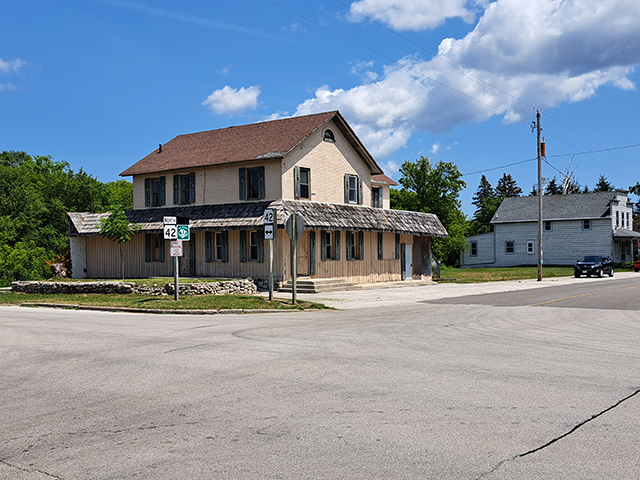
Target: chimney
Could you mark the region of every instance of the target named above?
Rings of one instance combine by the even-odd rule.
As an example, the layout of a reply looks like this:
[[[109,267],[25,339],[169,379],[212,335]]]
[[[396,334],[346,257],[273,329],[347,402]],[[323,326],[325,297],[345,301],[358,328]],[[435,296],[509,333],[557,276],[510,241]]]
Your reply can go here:
[[[159,144],[159,148],[157,154],[158,152],[158,154],[162,152],[162,144]]]

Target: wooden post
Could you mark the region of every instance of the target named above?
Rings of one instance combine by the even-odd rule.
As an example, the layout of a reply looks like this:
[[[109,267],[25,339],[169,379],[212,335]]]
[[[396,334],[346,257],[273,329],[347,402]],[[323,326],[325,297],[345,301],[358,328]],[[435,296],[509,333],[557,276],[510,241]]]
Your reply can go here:
[[[292,285],[292,304],[296,305],[297,299],[297,235],[297,216],[294,212],[292,215],[292,220],[291,253]]]
[[[537,281],[542,281],[542,275],[543,253],[542,247],[543,235],[543,199],[542,182],[541,143],[540,139],[541,135],[540,114],[538,109],[536,115],[537,139],[537,154],[538,176],[538,251],[537,274]]]
[[[174,296],[174,300],[177,301],[179,300],[179,257],[175,256],[174,257],[174,290],[175,288]]]

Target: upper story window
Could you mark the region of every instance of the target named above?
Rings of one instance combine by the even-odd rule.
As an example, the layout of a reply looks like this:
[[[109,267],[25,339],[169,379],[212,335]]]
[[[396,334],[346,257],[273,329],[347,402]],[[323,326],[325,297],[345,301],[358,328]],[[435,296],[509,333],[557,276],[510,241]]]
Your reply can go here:
[[[378,208],[382,208],[383,206],[383,201],[382,203],[383,196],[382,191],[382,187],[372,187],[371,191],[372,201],[372,207]]]
[[[148,207],[164,206],[166,202],[165,195],[165,176],[154,178],[145,178],[145,206]]]
[[[252,168],[239,168],[239,196],[240,200],[246,200],[261,199],[265,198],[265,193],[264,166]]]
[[[544,221],[543,223],[543,227],[544,231],[552,231],[553,229],[552,222],[550,221]]]
[[[309,199],[311,198],[310,181],[310,169],[302,167],[294,167],[294,195],[296,199],[302,198]]]
[[[195,202],[195,173],[192,173],[184,175],[173,175],[173,192],[174,196],[173,201],[174,204],[190,204]]]
[[[362,179],[357,175],[350,174],[346,174],[344,178],[345,198],[345,203],[356,204],[362,204]]]
[[[582,229],[585,230],[591,230],[592,228],[591,220],[583,220],[582,225]]]
[[[323,140],[327,142],[335,143],[335,136],[332,130],[328,129],[326,131],[325,129],[323,136]]]

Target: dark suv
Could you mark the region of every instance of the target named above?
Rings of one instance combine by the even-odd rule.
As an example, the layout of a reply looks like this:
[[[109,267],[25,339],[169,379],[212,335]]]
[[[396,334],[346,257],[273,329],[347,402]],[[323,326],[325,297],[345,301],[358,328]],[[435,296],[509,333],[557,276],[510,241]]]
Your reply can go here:
[[[574,274],[577,279],[582,275],[586,275],[588,277],[595,275],[599,277],[603,277],[606,274],[613,278],[614,272],[613,264],[610,257],[593,255],[589,255],[587,256],[583,256],[574,267]]]

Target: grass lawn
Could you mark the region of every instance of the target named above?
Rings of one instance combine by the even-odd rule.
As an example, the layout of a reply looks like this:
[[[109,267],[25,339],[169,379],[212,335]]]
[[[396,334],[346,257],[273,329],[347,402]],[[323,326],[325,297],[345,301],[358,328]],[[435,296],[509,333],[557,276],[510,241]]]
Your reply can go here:
[[[519,280],[528,279],[537,279],[537,267],[516,267],[494,268],[474,268],[464,269],[445,267],[441,267],[441,280],[435,280],[439,282],[462,283],[477,283],[497,281]],[[543,267],[543,278],[562,277],[573,276],[573,267]]]
[[[38,295],[8,292],[2,292],[0,296],[0,304],[47,303],[78,305],[105,306],[147,309],[169,309],[173,310],[184,309],[204,310],[233,309],[281,309],[285,310],[298,309],[322,309],[329,308],[324,305],[312,302],[298,301],[296,305],[292,305],[290,299],[275,299],[270,302],[261,296],[243,295],[208,295],[192,296],[182,295],[178,301],[174,301],[172,296],[149,296],[134,294],[123,295],[87,294],[68,295],[64,294],[52,295]]]

